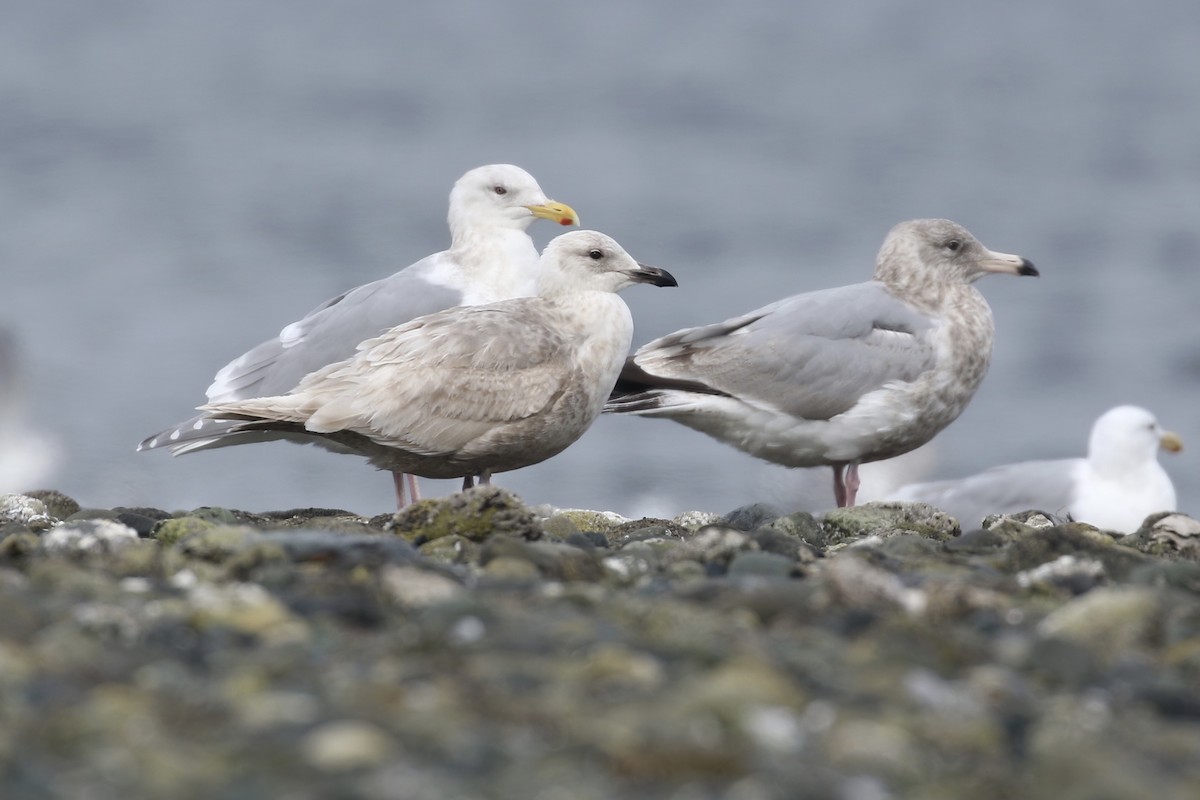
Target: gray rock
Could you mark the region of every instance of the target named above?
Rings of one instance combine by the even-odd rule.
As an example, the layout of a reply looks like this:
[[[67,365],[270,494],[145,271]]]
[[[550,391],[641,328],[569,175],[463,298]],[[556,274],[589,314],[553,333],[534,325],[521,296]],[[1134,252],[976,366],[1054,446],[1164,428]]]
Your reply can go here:
[[[1021,571],[1015,576],[1018,584],[1024,588],[1039,587],[1065,590],[1074,595],[1081,594],[1093,588],[1105,580],[1106,575],[1103,563],[1097,560],[1082,558],[1072,555],[1063,555],[1053,561],[1044,563],[1032,569]]]
[[[509,537],[492,537],[484,545],[480,554],[480,564],[485,567],[493,560],[503,558],[527,562],[535,567],[539,575],[549,579],[563,581],[598,581],[605,575],[599,558],[595,554],[566,544],[553,542],[527,542]]]
[[[780,517],[766,525],[766,529],[799,538],[812,545],[816,545],[824,538],[820,523],[809,512],[798,512]]]
[[[784,512],[775,506],[763,503],[756,503],[751,505],[739,507],[722,517],[721,524],[744,532],[749,532],[773,522],[783,516]]]
[[[279,546],[290,560],[297,562],[318,562],[330,567],[351,568],[362,566],[377,567],[387,564],[411,563],[418,558],[417,550],[409,543],[397,537],[384,535],[362,535],[335,533],[322,530],[293,529],[284,531],[265,532],[264,540]]]
[[[675,551],[675,557],[693,560],[722,567],[727,566],[738,553],[756,548],[753,539],[747,534],[732,528],[718,525],[709,525],[700,529],[693,535],[682,543]]]
[[[1200,561],[1200,522],[1189,516],[1175,512],[1165,512],[1149,516],[1139,530],[1122,538],[1121,543],[1153,555],[1166,555],[1177,554],[1182,557]]]
[[[50,516],[60,520],[65,520],[79,511],[81,507],[78,502],[61,492],[54,490],[36,490],[23,493],[27,496],[42,501],[45,505]]]
[[[811,563],[820,557],[820,552],[798,535],[786,533],[778,528],[769,526],[756,529],[749,533],[749,537],[760,550],[785,557],[791,561],[803,564]]]

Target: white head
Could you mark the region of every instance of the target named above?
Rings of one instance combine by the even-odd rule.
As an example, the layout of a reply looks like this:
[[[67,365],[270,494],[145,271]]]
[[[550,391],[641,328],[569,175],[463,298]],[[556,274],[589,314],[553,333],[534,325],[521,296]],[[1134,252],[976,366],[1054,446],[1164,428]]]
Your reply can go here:
[[[916,281],[971,283],[987,273],[1001,273],[1026,276],[1039,275],[1032,263],[1020,256],[992,251],[985,247],[961,225],[946,219],[918,219],[903,222],[893,227],[886,237],[877,259],[875,278],[890,285],[906,285]]]
[[[1140,407],[1126,405],[1113,408],[1101,415],[1093,425],[1089,440],[1088,459],[1101,472],[1125,471],[1156,461],[1159,447],[1175,453],[1183,448],[1179,436],[1162,428],[1152,413]]]
[[[522,168],[506,164],[495,164],[476,168],[463,175],[455,184],[450,194],[448,221],[452,236],[456,241],[466,228],[497,227],[524,231],[537,218],[548,219],[565,226],[579,224],[578,215],[571,207],[548,199],[535,179]]]
[[[547,245],[542,254],[542,279],[541,294],[548,296],[559,292],[585,290],[615,292],[635,283],[648,283],[658,286],[678,286],[677,281],[666,270],[638,263],[611,237],[595,231],[584,230],[559,235]]]

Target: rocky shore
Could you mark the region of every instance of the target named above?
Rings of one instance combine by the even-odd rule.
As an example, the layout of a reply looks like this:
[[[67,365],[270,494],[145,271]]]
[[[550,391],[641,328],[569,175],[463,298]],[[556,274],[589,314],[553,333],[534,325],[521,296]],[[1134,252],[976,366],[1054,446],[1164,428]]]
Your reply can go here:
[[[57,492],[0,496],[0,798],[290,798],[493,798],[564,799],[953,798],[1196,798],[1200,792],[1200,523],[1182,514],[1158,515],[1127,537],[1030,512],[971,530],[925,505],[874,504],[815,517],[751,505],[728,514],[689,513],[671,520],[627,521],[609,513],[529,508],[502,490],[485,487],[374,519],[322,508],[255,514],[208,507],[181,514],[146,508],[85,509]]]

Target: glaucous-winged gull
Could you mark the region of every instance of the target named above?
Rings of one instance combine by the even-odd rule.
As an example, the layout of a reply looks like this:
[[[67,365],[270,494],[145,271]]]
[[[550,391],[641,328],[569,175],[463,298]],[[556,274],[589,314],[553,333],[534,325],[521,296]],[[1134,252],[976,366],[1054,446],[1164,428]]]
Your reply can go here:
[[[579,224],[578,215],[569,206],[549,200],[532,175],[514,165],[494,164],[470,170],[456,182],[450,194],[448,221],[451,234],[451,248],[429,256],[381,280],[359,286],[321,304],[303,318],[283,328],[279,335],[249,350],[223,367],[207,390],[208,403],[217,403],[283,394],[295,388],[307,374],[352,356],[361,342],[416,317],[456,306],[478,305],[537,293],[540,257],[526,230],[535,219],[547,219],[563,225]],[[168,446],[174,455],[240,443],[228,437],[182,439],[202,422],[199,416],[142,441],[138,450]],[[415,479],[394,472],[398,503],[404,504],[405,484],[414,500],[419,496]]]
[[[908,485],[894,492],[886,499],[925,502],[957,518],[965,526],[976,526],[990,513],[1012,513],[1034,509],[1055,514],[1069,514],[1072,518],[1101,528],[1128,533],[1135,532],[1150,513],[1175,510],[1176,496],[1173,483],[1156,458],[1159,447],[1175,453],[1183,447],[1177,434],[1162,429],[1151,411],[1129,405],[1112,408],[1095,421],[1090,434],[1087,458],[1031,461],[998,466],[966,478]]]
[[[878,255],[873,281],[797,295],[720,323],[681,330],[646,344],[630,357],[605,411],[672,419],[765,460],[791,467],[832,466],[837,505],[854,505],[860,463],[893,457],[922,445],[961,414],[987,371],[995,335],[991,309],[972,283],[984,274],[1038,275],[1031,262],[1021,257],[988,250],[960,225],[947,220],[929,219],[903,222],[889,232]]]
[[[637,263],[610,237],[590,230],[557,236],[542,254],[542,287],[539,296],[453,308],[417,318],[360,344],[354,356],[308,374],[290,394],[205,404],[198,424],[181,430],[177,442],[228,437],[235,440],[263,433],[365,456],[378,468],[431,478],[480,477],[486,483],[491,474],[535,464],[557,454],[581,436],[600,413],[629,351],[634,326],[627,305],[614,293],[636,282],[675,287],[677,281],[666,271]]]

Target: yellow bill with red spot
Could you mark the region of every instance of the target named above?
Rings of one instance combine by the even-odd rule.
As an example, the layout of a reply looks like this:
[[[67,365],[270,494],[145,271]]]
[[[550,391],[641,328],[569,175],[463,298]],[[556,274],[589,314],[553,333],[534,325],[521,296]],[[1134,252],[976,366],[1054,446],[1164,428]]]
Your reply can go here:
[[[535,217],[552,221],[564,226],[580,225],[579,217],[573,208],[568,205],[554,201],[548,201],[543,204],[525,206]]]

